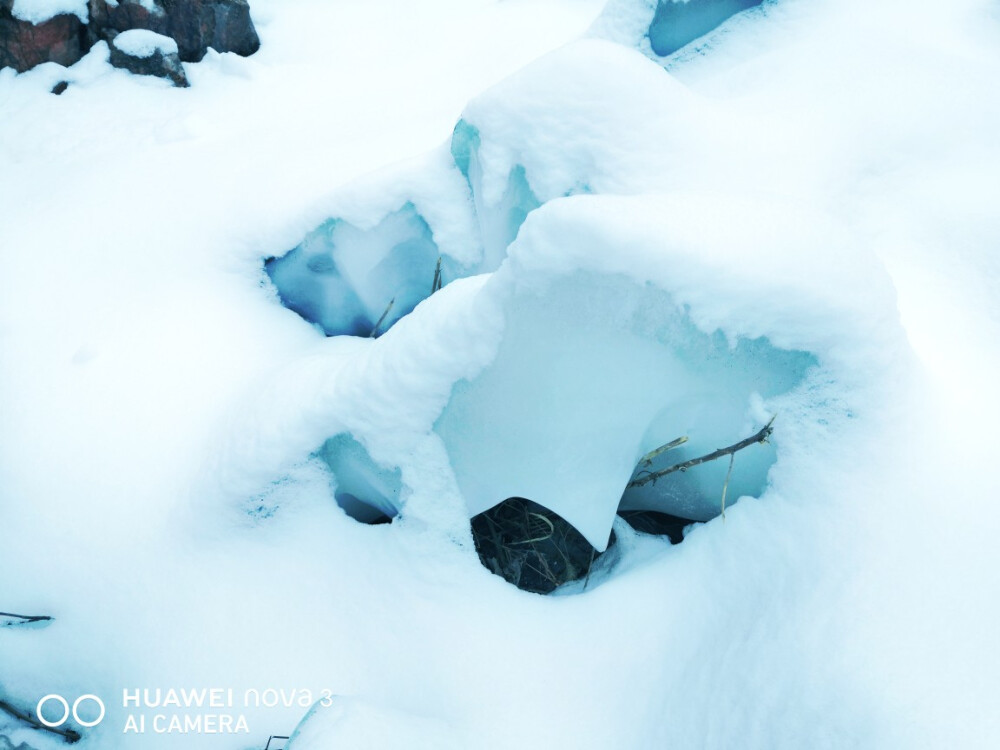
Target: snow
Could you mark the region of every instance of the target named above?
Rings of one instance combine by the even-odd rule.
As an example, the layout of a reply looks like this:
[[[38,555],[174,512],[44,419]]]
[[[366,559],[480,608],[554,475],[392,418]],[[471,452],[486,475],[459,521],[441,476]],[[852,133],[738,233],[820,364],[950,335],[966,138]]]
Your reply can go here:
[[[13,17],[36,25],[41,24],[61,14],[76,15],[85,25],[89,18],[88,4],[87,0],[13,0],[13,5],[11,10]]]
[[[683,434],[692,438],[676,455],[678,461],[702,455],[758,431],[772,414],[806,405],[776,400],[797,388],[817,359],[828,364],[846,356],[870,320],[887,320],[882,328],[892,331],[891,289],[882,274],[862,257],[846,268],[839,265],[849,247],[839,246],[837,262],[828,261],[824,283],[836,278],[859,292],[852,305],[827,301],[814,276],[823,261],[820,249],[839,235],[817,216],[795,217],[794,207],[764,205],[715,193],[710,196],[671,195],[657,199],[584,196],[552,202],[530,216],[511,250],[511,261],[490,282],[501,288],[506,316],[503,343],[493,363],[478,379],[457,388],[438,426],[472,515],[509,496],[530,497],[561,514],[602,550],[623,491],[641,455]],[[717,514],[726,467],[721,464],[686,476],[699,487],[674,488],[675,496],[665,503],[660,492],[630,497],[632,507],[652,507],[684,517],[706,519]],[[771,462],[765,449],[741,456],[733,491],[759,493]],[[788,268],[788,251],[801,246],[817,246],[808,268]],[[828,390],[817,384],[797,398],[815,402],[831,397]],[[878,343],[888,351],[899,350],[898,333]],[[726,250],[739,247],[739,257],[727,257]],[[726,336],[709,336],[719,327]]]
[[[112,41],[113,45],[123,52],[135,58],[147,58],[158,52],[165,54],[177,54],[178,50],[177,43],[172,39],[163,35],[144,29],[131,29],[118,34]]]
[[[439,0],[410,5],[259,0],[252,5],[264,46],[251,59],[213,53],[188,68],[191,90],[147,87],[109,68],[104,44],[73,68],[0,73],[0,414],[0,611],[54,614],[48,627],[0,626],[0,696],[28,707],[46,693],[105,696],[109,713],[82,748],[263,747],[269,735],[297,733],[291,747],[397,747],[994,748],[1000,735],[996,534],[1000,531],[990,436],[998,419],[998,191],[997,13],[985,0],[936,4],[818,0],[773,2],[659,62],[640,37],[597,33],[598,2]],[[684,509],[707,520],[677,546],[615,526],[618,540],[590,581],[546,598],[519,591],[481,567],[468,532],[468,515],[509,493],[534,495],[602,542],[617,503]],[[250,735],[125,733],[121,690],[147,687],[330,690],[332,705],[245,707]],[[653,495],[623,491],[634,460],[650,447],[690,431],[690,455],[751,434],[776,412],[774,441],[736,456],[726,518],[715,517],[726,465],[697,467]],[[351,307],[312,292],[329,327],[380,314],[391,287],[404,290],[392,325],[379,337],[327,335],[284,306],[261,262],[297,249],[283,268],[296,286],[335,279],[355,295]],[[61,745],[0,717],[0,734],[44,749]],[[614,2],[603,18],[652,16],[653,4]],[[391,524],[363,525],[342,510],[353,512],[399,513]],[[444,289],[428,294],[437,256],[446,267]],[[47,92],[64,76],[72,84],[60,98]]]

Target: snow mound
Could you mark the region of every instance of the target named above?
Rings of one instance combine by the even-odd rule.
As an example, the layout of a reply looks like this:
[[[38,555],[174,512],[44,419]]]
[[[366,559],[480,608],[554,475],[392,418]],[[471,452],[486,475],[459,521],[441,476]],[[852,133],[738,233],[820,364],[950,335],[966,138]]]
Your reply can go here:
[[[668,186],[679,159],[697,160],[702,150],[670,141],[669,133],[702,130],[711,135],[717,129],[710,115],[689,91],[638,53],[601,40],[583,40],[551,53],[473,100],[465,110],[447,147],[395,170],[386,170],[343,190],[330,202],[329,219],[289,252],[268,262],[267,271],[285,304],[329,334],[368,335],[392,301],[380,330],[385,330],[430,294],[437,258],[441,257],[443,282],[497,269],[527,215],[547,200],[576,193],[634,193]]]
[[[729,462],[721,461],[625,492],[640,456],[682,435],[689,439],[669,463],[695,458],[754,434],[776,414],[806,411],[829,390],[816,379],[849,379],[851,368],[837,359],[873,337],[865,330],[877,319],[885,353],[899,348],[894,293],[880,265],[815,206],[695,190],[689,176],[721,157],[713,152],[745,124],[718,122],[712,107],[639,53],[602,40],[582,40],[550,54],[470,102],[447,148],[407,167],[392,191],[384,173],[338,197],[341,217],[328,221],[285,257],[268,262],[268,272],[285,304],[330,333],[370,334],[390,299],[394,304],[381,327],[409,318],[355,360],[343,360],[329,389],[359,394],[353,401],[381,403],[379,420],[338,403],[327,434],[314,434],[309,451],[343,431],[321,451],[355,517],[358,503],[391,517],[403,509],[429,471],[448,477],[449,497],[460,497],[469,518],[513,496],[535,501],[566,519],[598,550],[604,550],[619,505],[704,521],[718,514]],[[735,459],[729,498],[761,494],[778,453],[768,445],[750,447]],[[440,256],[446,280],[486,273],[445,302],[431,296],[434,263]],[[448,465],[415,465],[411,450],[429,437],[439,440]],[[856,291],[849,303],[830,291],[832,279]],[[409,437],[399,421],[402,414],[421,415]],[[491,332],[472,344],[470,331]]]
[[[144,29],[130,29],[119,34],[111,41],[114,46],[129,56],[137,58],[149,58],[158,52],[162,54],[178,54],[178,47],[176,41],[169,37]]]
[[[830,400],[831,381],[847,382],[889,362],[901,346],[892,290],[881,267],[822,215],[801,206],[729,196],[675,193],[657,196],[576,196],[551,201],[530,215],[499,271],[451,285],[422,304],[382,338],[345,347],[330,339],[329,357],[288,376],[280,386],[312,401],[302,416],[311,428],[258,425],[253,432],[272,434],[285,446],[314,451],[332,435],[350,432],[321,451],[345,494],[390,516],[401,510],[425,517],[447,515],[450,528],[462,528],[453,506],[460,497],[466,519],[512,496],[528,497],[564,517],[600,551],[606,546],[613,519],[638,459],[649,450],[684,433],[691,439],[677,456],[694,457],[752,434],[777,413],[783,427]],[[627,507],[655,509],[690,518],[715,516],[727,467],[721,462],[686,473],[676,483],[626,494]],[[754,447],[737,457],[730,497],[761,493],[776,455],[770,447]],[[829,292],[831,282],[856,290],[849,300]],[[809,262],[791,263],[800,247],[811,247]],[[286,430],[299,434],[298,443],[287,440]],[[857,365],[863,351],[867,371]]]
[[[13,0],[12,15],[16,18],[36,25],[44,23],[58,15],[65,14],[76,15],[84,25],[89,20],[88,0]]]
[[[704,454],[756,432],[773,415],[805,409],[818,393],[798,388],[817,364],[831,366],[862,337],[866,320],[881,319],[894,331],[891,289],[876,264],[860,255],[852,270],[844,270],[838,259],[852,250],[823,218],[790,206],[764,205],[738,198],[673,195],[658,197],[576,197],[552,201],[530,216],[511,250],[511,256],[482,291],[495,294],[504,316],[503,337],[494,361],[475,379],[457,385],[436,429],[442,437],[471,515],[512,496],[526,497],[553,510],[575,526],[599,551],[605,548],[615,513],[638,459],[648,451],[683,434],[691,439],[676,455],[679,460]],[[653,508],[684,517],[703,519],[717,515],[726,466],[721,462],[685,473],[682,485],[630,494],[628,506]],[[784,260],[793,247],[810,246],[820,258],[827,247],[829,274],[846,275],[859,291],[856,310],[827,297],[811,271],[800,274]],[[774,453],[757,446],[737,458],[732,497],[762,492]]]
[[[466,186],[443,148],[423,158],[360,180],[335,195],[327,212],[332,216],[288,253],[268,260],[265,267],[284,304],[318,326],[328,335],[370,335],[380,320],[379,332],[386,330],[432,293],[439,261],[442,285],[480,270],[482,254],[477,245],[475,223]]]

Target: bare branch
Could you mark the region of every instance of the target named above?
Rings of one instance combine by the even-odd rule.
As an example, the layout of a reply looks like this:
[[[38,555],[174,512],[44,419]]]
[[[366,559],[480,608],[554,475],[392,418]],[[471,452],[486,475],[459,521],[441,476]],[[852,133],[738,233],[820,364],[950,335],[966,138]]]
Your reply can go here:
[[[721,516],[724,523],[725,520],[726,498],[735,458],[735,452],[730,455],[730,461],[722,491],[721,508]]]
[[[442,258],[440,255],[437,260],[432,284],[431,295],[442,288]]]
[[[376,338],[380,327],[388,315],[394,304],[394,297],[389,302],[383,313],[376,323],[371,332],[369,338]]]
[[[649,452],[642,457],[638,463],[639,466],[648,466],[660,455],[687,442],[689,438],[686,436],[682,436],[655,449]]]
[[[652,472],[629,482],[626,488],[639,487],[651,483],[668,474],[678,471],[685,471],[690,468],[728,455],[732,455],[738,451],[757,443],[764,443],[773,431],[773,424],[776,414],[769,421],[759,432],[726,448],[719,449],[703,456],[686,461],[656,472]]]
[[[42,731],[48,732],[62,737],[66,742],[72,744],[82,739],[80,733],[72,729],[66,728],[49,727],[39,721],[36,717],[29,713],[18,709],[4,700],[0,699],[0,710],[27,724],[33,728]]]
[[[54,620],[51,616],[39,615],[23,615],[12,613],[0,612],[0,617],[14,618],[22,621],[22,623],[29,623]]]

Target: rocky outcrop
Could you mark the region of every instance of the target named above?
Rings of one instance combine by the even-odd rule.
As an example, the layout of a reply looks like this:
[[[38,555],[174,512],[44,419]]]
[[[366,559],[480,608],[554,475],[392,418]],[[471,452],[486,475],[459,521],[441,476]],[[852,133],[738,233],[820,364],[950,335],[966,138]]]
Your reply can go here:
[[[110,61],[112,65],[138,75],[147,75],[169,79],[176,87],[185,87],[189,85],[179,57],[177,43],[171,38],[143,29],[132,29],[118,35],[110,44]]]
[[[255,53],[261,44],[250,16],[248,0],[118,0],[117,5],[112,5],[103,0],[89,0],[92,33],[96,39],[109,40],[117,33],[133,29],[146,29],[170,37],[177,42],[180,59],[185,62],[195,62],[202,59],[210,47],[220,52],[233,52],[245,56]]]
[[[69,66],[82,57],[97,41],[112,41],[119,33],[134,29],[144,29],[169,37],[177,43],[179,59],[186,62],[200,61],[210,47],[220,52],[233,52],[245,56],[255,53],[261,44],[253,24],[247,0],[90,0],[88,4],[89,21],[85,24],[75,15],[59,15],[43,23],[35,24],[13,17],[13,0],[0,0],[0,68],[9,66],[20,72],[47,61]]]

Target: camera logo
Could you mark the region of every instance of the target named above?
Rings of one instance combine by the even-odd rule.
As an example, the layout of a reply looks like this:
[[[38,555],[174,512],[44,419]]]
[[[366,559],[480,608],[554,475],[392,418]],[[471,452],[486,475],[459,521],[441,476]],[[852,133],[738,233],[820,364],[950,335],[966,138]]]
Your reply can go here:
[[[46,726],[52,728],[59,727],[66,723],[72,713],[75,722],[82,727],[93,727],[100,723],[105,716],[105,706],[103,702],[98,696],[91,694],[82,695],[75,700],[71,707],[65,698],[57,694],[50,694],[43,697],[36,706],[36,715],[39,721]],[[51,721],[43,716],[42,710],[44,705],[52,700],[62,705],[63,712],[62,717],[55,721]],[[99,713],[96,719],[88,721],[80,717],[79,710],[81,704],[89,700],[96,704],[99,708]]]

